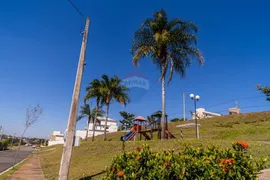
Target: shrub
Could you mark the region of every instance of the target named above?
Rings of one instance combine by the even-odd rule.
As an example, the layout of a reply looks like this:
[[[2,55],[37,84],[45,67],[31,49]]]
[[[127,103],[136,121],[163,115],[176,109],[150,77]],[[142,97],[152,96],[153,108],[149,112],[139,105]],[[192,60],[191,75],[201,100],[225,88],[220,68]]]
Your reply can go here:
[[[184,118],[175,118],[170,120],[172,122],[177,122],[184,121]]]
[[[195,148],[188,146],[180,153],[176,153],[172,150],[157,153],[150,150],[149,146],[145,145],[141,148],[137,147],[135,152],[123,153],[123,154],[114,158],[111,165],[106,168],[106,174],[104,179],[142,179],[146,180],[155,179],[173,179],[177,180],[184,179],[197,179],[214,180],[233,179],[231,180],[240,179],[256,179],[258,173],[263,167],[264,161],[255,162],[247,153],[248,145],[246,142],[237,142],[232,144],[232,149],[221,150],[217,147],[213,146],[209,146],[206,148]]]
[[[0,142],[0,150],[6,150],[8,146],[9,142],[9,139],[6,139]]]

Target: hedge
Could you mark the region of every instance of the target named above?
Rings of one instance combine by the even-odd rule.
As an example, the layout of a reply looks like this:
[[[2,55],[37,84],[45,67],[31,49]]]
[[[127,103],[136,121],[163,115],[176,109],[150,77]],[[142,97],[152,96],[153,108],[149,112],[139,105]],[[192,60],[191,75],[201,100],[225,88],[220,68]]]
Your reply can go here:
[[[177,180],[221,180],[228,179],[230,180],[243,179],[247,180],[256,179],[260,170],[264,168],[265,159],[258,161],[254,161],[251,156],[247,154],[248,146],[247,142],[237,142],[232,144],[232,148],[223,149],[213,146],[209,146],[206,148],[197,148],[186,146],[182,152],[176,153],[172,150],[169,150],[161,152],[153,152],[148,145],[143,145],[143,147],[136,147],[137,150],[133,152],[124,153],[113,158],[111,165],[106,168],[106,174],[104,179],[109,180],[119,179],[120,180],[127,180],[131,179],[135,180],[139,179],[148,180],[160,179]]]

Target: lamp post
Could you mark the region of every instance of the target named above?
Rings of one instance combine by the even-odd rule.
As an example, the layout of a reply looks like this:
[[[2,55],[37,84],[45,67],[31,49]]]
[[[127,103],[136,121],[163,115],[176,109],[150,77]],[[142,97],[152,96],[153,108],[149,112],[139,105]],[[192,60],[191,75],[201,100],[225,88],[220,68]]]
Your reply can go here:
[[[196,113],[197,105],[197,101],[199,101],[200,97],[201,96],[197,95],[195,96],[194,94],[190,94],[190,98],[194,101],[194,105],[195,111],[194,112],[195,118],[195,122],[196,134],[196,138],[199,139],[199,132],[197,118],[197,111]]]

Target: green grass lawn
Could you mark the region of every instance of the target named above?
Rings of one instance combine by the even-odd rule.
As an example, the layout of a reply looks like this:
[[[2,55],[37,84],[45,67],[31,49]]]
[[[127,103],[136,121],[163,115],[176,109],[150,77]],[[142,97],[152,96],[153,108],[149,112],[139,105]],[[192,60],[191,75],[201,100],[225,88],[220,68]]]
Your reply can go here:
[[[194,146],[206,146],[211,144],[219,146],[221,148],[231,147],[231,143],[237,140],[244,140],[248,142],[250,147],[249,152],[255,160],[264,157],[270,159],[269,149],[270,151],[270,145],[263,144],[259,141],[270,141],[270,112],[264,112],[260,113],[251,113],[243,115],[238,115],[219,117],[217,118],[198,120],[201,125],[200,132],[200,140],[195,140],[195,128],[191,129],[184,129],[184,139],[180,139],[180,130],[175,126],[179,124],[189,123],[193,121],[177,123],[170,123],[169,126],[170,131],[178,138],[176,139],[167,140],[137,141],[125,142],[125,150],[130,151],[134,150],[139,145],[147,143],[155,151],[161,151],[165,149],[174,149],[175,151],[179,151],[187,144]],[[103,175],[102,173],[107,165],[109,165],[113,156],[122,153],[122,142],[119,141],[120,137],[124,133],[120,132],[108,134],[109,141],[105,142],[102,141],[103,137],[98,135],[95,142],[87,141],[82,141],[80,147],[74,147],[69,176],[70,179],[100,179]],[[55,146],[56,150],[45,152],[40,154],[41,163],[45,177],[49,180],[57,179],[62,150],[62,146]],[[270,167],[270,162],[268,161],[266,166]]]

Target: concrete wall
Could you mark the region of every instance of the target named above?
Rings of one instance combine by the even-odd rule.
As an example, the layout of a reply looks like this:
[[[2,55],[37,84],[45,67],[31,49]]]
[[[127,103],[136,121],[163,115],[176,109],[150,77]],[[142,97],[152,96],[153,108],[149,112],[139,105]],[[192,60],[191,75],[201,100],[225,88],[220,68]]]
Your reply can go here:
[[[104,134],[105,122],[105,117],[98,117],[99,121],[100,119],[100,124],[96,122],[95,135],[96,136]],[[107,125],[107,133],[116,132],[117,132],[118,128],[117,123],[115,120],[108,118]],[[86,129],[84,130],[77,130],[76,132],[76,136],[78,136],[82,138],[83,139],[85,139],[86,133]],[[88,137],[92,137],[93,133],[93,123],[90,123],[89,126]]]
[[[76,132],[76,136],[78,136],[83,139],[85,139],[86,134],[86,130],[77,130]],[[104,131],[97,131],[96,129],[95,133],[95,137],[96,136],[104,134]],[[93,133],[93,131],[91,130],[89,130],[88,135],[88,137],[92,137]],[[109,131],[108,133],[110,133]]]
[[[59,131],[54,131],[52,135],[50,136],[50,140],[48,142],[48,146],[50,146],[60,144],[64,144],[64,134],[63,134]]]
[[[52,140],[48,141],[48,146],[51,146],[59,144],[64,144],[64,140],[60,141],[50,141]]]

